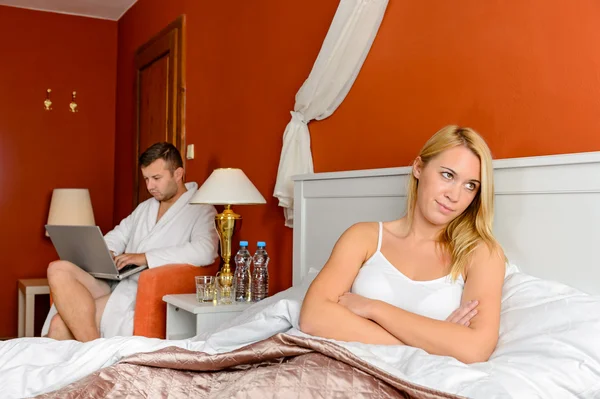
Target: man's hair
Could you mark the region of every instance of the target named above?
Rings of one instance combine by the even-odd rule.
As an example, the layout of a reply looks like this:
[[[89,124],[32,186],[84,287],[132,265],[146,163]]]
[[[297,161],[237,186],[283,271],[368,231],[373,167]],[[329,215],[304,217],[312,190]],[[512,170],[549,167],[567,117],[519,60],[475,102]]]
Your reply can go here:
[[[179,151],[173,144],[165,142],[159,142],[161,143],[156,143],[151,146],[142,153],[139,158],[139,165],[142,167],[146,167],[158,159],[163,159],[171,173],[180,167],[183,167],[183,162]]]

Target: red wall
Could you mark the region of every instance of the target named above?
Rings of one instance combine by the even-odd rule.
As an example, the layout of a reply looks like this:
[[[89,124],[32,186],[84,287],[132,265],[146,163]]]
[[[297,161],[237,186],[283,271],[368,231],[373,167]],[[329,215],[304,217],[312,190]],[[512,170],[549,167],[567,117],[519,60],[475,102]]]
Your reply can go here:
[[[559,0],[498,2],[471,0],[456,2],[427,0],[419,1],[391,1],[378,37],[350,94],[332,118],[310,124],[316,172],[407,165],[428,137],[444,125],[455,122],[473,127],[485,135],[496,158],[600,150],[600,79],[599,25],[596,21],[600,4],[592,0],[574,2],[567,7]],[[299,4],[285,1],[217,2],[139,0],[119,22],[119,43],[115,194],[115,222],[130,213],[133,159],[133,59],[135,50],[180,14],[187,14],[187,143],[195,143],[197,158],[187,163],[189,180],[203,181],[216,166],[241,167],[267,199],[268,205],[236,208],[245,218],[244,226],[237,239],[266,240],[271,258],[272,293],[291,285],[292,231],[283,226],[283,215],[272,195],[279,158],[282,134],[294,103],[294,96],[311,69],[339,1],[306,0]],[[225,151],[225,145],[233,146],[234,150]]]
[[[0,196],[0,251],[2,255],[0,287],[0,337],[13,337],[17,335],[17,279],[45,277],[47,264],[57,257],[50,240],[43,235],[52,189],[60,187],[89,188],[96,220],[104,232],[111,227],[113,216],[115,101],[116,84],[117,26],[115,22],[0,6],[0,185],[2,189]],[[77,90],[80,112],[73,114],[68,111],[72,90]],[[44,111],[43,103],[47,87],[52,89],[53,111]],[[43,319],[44,315],[35,315]]]
[[[408,165],[429,136],[446,124],[455,123],[473,127],[486,138],[495,158],[501,158],[592,151],[600,151],[600,52],[597,47],[600,42],[600,1],[586,0],[567,3],[560,0],[533,0],[501,2],[470,0],[463,1],[426,0],[422,1],[391,1],[381,28],[362,70],[348,97],[329,119],[310,125],[315,167],[316,171],[327,171]]]

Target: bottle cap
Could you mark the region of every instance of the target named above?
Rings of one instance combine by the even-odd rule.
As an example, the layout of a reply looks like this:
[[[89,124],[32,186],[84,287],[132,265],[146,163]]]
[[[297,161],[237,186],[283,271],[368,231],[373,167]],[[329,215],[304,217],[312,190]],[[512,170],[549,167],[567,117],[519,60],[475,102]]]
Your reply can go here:
[[[247,247],[248,245],[248,241],[240,241],[240,246],[244,246]]]
[[[258,247],[265,247],[266,245],[267,244],[263,241],[258,241],[257,244]]]

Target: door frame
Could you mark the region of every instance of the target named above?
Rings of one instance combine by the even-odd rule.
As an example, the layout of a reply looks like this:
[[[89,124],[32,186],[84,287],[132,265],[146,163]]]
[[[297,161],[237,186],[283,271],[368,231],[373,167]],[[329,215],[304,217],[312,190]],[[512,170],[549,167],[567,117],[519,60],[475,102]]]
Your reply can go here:
[[[167,117],[167,140],[180,150],[185,167],[185,60],[185,39],[186,15],[181,15],[144,44],[137,49],[134,60],[135,68],[135,136],[134,155],[135,159],[133,201],[134,209],[138,204],[139,169],[140,115],[140,83],[141,75],[140,70],[165,54],[170,53],[168,68]]]

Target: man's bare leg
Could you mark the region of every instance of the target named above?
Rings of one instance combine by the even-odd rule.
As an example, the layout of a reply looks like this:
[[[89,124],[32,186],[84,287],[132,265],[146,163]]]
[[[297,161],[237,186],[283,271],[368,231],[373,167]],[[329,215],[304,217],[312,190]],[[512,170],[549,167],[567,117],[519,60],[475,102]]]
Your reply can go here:
[[[99,330],[96,320],[96,304],[95,300],[110,294],[110,287],[106,282],[96,279],[92,276],[75,265],[67,261],[55,261],[50,264],[47,272],[49,284],[56,308],[62,320],[75,338],[83,343],[100,337]]]
[[[55,314],[51,320],[47,336],[54,339],[59,340],[73,340],[75,339],[71,332],[62,319],[59,314]]]
[[[47,337],[59,340],[74,340],[75,338],[67,326],[61,318],[60,314],[55,314],[51,320],[49,329]],[[110,294],[99,298],[95,300],[96,308],[96,312],[95,316],[96,324],[98,331],[100,332],[101,321],[104,310],[107,302],[110,296]]]

